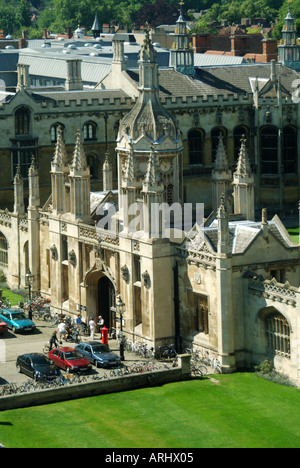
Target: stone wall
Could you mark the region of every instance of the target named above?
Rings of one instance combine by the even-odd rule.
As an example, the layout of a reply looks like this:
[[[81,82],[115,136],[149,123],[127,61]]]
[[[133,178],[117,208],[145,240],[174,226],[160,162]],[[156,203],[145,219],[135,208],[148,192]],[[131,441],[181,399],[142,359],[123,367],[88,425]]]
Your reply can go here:
[[[152,372],[148,372],[104,380],[85,383],[49,389],[2,397],[0,399],[0,411],[33,406],[37,406],[76,399],[132,390],[142,388],[159,386],[165,384],[190,379],[190,355],[181,355],[179,358],[179,366],[172,369]]]

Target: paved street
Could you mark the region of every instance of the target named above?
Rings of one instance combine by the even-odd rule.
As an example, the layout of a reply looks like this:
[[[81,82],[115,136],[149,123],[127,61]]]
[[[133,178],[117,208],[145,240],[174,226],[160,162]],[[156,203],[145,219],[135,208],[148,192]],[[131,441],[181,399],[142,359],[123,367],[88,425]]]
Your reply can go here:
[[[42,352],[44,346],[48,341],[55,327],[50,327],[48,323],[43,321],[35,321],[37,328],[36,333],[24,334],[14,334],[10,331],[3,335],[0,335],[0,385],[13,382],[20,384],[27,381],[29,377],[23,374],[19,374],[16,370],[16,365],[15,365],[17,356],[29,352]],[[129,365],[142,360],[130,353],[125,353],[125,364]],[[109,346],[111,350],[119,354],[119,348],[116,340],[109,340]],[[101,375],[105,373],[109,375],[109,370],[105,369],[97,369],[93,366],[93,374],[99,374]],[[75,343],[67,342],[63,342],[63,346],[75,347]],[[101,334],[97,333],[95,335],[95,340],[100,342],[101,338]],[[90,340],[89,336],[82,336],[82,341],[88,341]]]

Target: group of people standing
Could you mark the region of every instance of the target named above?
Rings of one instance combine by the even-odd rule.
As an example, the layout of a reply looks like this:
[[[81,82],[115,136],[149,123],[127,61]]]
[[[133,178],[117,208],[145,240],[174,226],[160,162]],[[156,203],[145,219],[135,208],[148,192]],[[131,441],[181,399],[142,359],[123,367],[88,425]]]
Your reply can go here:
[[[96,323],[93,318],[90,318],[89,325],[90,333],[90,337],[93,341],[94,340],[94,336],[96,328]],[[104,320],[102,316],[100,315],[98,318],[99,322],[98,320],[99,331],[100,330],[104,327]]]
[[[58,326],[57,330],[52,333],[49,343],[50,343],[50,351],[54,347],[60,346],[58,345],[63,343],[62,342],[66,335],[67,331],[67,326],[64,320],[62,319]],[[89,325],[90,335],[91,340],[94,340],[94,337],[96,329],[96,324],[95,320],[91,317],[89,321]],[[75,321],[75,325],[80,333],[82,329],[82,322],[81,315],[77,314]],[[104,326],[104,318],[100,315],[98,319],[99,332]]]

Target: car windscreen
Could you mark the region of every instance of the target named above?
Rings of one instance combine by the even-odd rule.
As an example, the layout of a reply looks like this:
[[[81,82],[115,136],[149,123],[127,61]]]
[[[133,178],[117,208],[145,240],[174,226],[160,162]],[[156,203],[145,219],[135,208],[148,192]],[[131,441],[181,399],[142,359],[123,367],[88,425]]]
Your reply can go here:
[[[20,313],[15,313],[11,315],[11,319],[15,321],[24,320],[28,319],[27,318],[26,315],[22,312],[18,312]]]
[[[97,345],[92,347],[93,351],[93,352],[97,354],[98,353],[105,353],[110,352],[110,350],[108,346],[104,345]]]
[[[69,360],[82,359],[82,355],[78,352],[73,351],[71,352],[66,352],[65,355],[65,360]]]
[[[52,363],[51,362],[47,357],[40,356],[32,358],[32,362],[33,366],[48,366]]]

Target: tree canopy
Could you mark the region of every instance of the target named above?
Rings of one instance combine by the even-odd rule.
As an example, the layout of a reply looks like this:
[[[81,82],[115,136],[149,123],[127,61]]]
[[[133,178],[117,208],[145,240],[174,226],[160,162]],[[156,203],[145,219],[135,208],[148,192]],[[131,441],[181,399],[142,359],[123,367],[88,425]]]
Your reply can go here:
[[[97,12],[100,24],[114,22],[130,28],[143,25],[147,23],[154,27],[161,24],[174,24],[178,18],[179,0],[100,0],[51,0],[0,0],[0,27],[7,33],[19,32],[24,27],[28,28],[31,36],[37,37],[42,36],[42,29],[46,28],[55,33],[64,33],[68,27],[76,29],[78,25],[85,27],[87,31],[91,29],[96,11]],[[280,39],[283,22],[288,10],[288,0],[186,0],[184,4],[184,12],[188,20],[188,11],[191,10],[203,13],[195,24],[192,32],[216,32],[211,23],[227,20],[228,24],[239,24],[242,18],[262,18],[274,22],[278,19],[274,32],[275,38]],[[290,7],[298,30],[300,33],[300,0],[292,0]],[[39,9],[40,15],[36,21],[32,23],[32,14],[30,10],[32,6]]]

